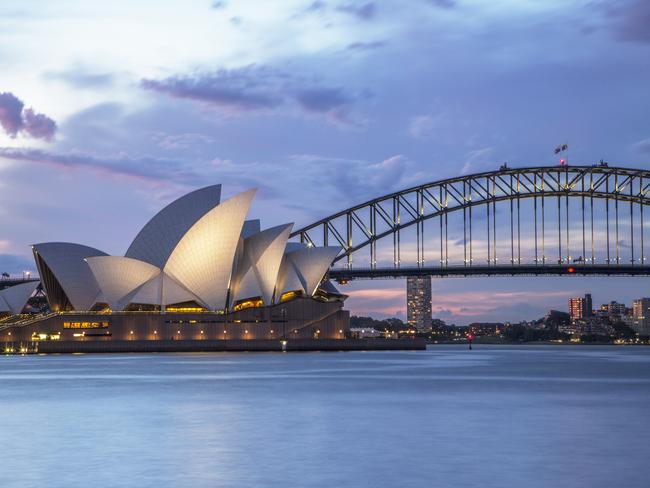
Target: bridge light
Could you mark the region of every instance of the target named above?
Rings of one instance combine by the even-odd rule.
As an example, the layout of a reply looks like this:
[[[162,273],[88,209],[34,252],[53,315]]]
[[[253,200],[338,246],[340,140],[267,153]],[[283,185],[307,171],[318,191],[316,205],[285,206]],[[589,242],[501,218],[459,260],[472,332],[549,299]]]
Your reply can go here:
[[[567,272],[571,274],[574,273],[575,273],[575,268],[571,266],[567,268]]]

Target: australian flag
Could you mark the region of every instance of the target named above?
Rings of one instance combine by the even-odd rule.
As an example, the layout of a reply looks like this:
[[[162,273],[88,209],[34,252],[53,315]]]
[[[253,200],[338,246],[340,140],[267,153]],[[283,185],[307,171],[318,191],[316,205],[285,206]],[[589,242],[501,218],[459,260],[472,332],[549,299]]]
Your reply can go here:
[[[568,144],[562,144],[564,145],[557,146],[554,151],[555,154],[559,154],[559,153],[568,149]]]

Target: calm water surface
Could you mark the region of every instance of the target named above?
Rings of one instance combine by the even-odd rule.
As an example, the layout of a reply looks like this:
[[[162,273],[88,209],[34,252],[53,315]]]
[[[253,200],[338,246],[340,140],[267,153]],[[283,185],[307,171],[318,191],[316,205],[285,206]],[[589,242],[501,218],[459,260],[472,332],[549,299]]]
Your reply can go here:
[[[84,355],[0,357],[0,435],[2,451],[0,485],[4,488],[47,487],[457,487],[649,487],[650,475],[650,347],[504,347],[478,346],[472,351],[453,346],[437,346],[425,352],[412,352],[131,355]]]

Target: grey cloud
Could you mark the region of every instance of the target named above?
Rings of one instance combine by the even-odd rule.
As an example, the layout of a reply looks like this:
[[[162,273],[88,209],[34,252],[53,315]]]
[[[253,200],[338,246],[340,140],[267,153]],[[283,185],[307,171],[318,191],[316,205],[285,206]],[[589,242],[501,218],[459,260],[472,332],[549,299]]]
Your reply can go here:
[[[611,22],[616,36],[621,40],[650,43],[650,3],[646,0],[602,0],[595,3],[603,12],[607,20]]]
[[[324,113],[339,108],[349,102],[348,98],[344,93],[342,89],[336,88],[315,88],[304,90],[298,93],[296,97],[300,105],[306,110],[310,112]]]
[[[373,41],[371,42],[354,42],[348,45],[346,49],[352,51],[365,51],[377,49],[385,46],[385,41]]]
[[[273,78],[275,74],[259,68],[251,66],[233,70],[222,70],[212,73],[193,76],[177,76],[159,80],[143,79],[141,84],[144,89],[160,92],[174,97],[195,100],[230,111],[239,112],[248,112],[271,108],[281,104],[283,100],[268,83],[269,78]]]
[[[428,3],[437,7],[444,8],[452,8],[456,6],[457,4],[456,0],[427,0]]]
[[[104,88],[113,85],[115,81],[115,75],[108,73],[98,73],[87,71],[84,67],[76,66],[70,69],[61,71],[49,71],[43,74],[45,79],[61,80],[76,88]]]
[[[316,0],[311,3],[309,7],[307,7],[306,11],[311,11],[311,12],[324,10],[326,7],[326,3],[320,0]]]
[[[212,2],[211,7],[214,9],[222,9],[226,7],[226,2],[221,0],[216,0]]]
[[[198,174],[181,162],[169,159],[149,157],[99,157],[87,154],[73,153],[56,153],[35,149],[21,149],[0,147],[0,158],[17,161],[29,162],[67,169],[85,169],[114,175],[158,182],[173,181],[188,184],[196,184],[202,180]]]
[[[24,111],[24,131],[34,138],[43,139],[48,141],[52,139],[56,131],[56,122],[43,114],[36,113],[30,108]]]
[[[22,111],[24,106],[23,102],[19,100],[16,96],[8,92],[0,93],[0,124],[7,134],[11,137],[15,137],[23,127]]]
[[[338,195],[335,200],[341,205],[352,204],[411,186],[416,182],[428,179],[425,175],[417,170],[414,162],[398,154],[378,162],[340,158],[330,158],[322,156],[305,154],[291,157],[292,167],[303,173],[303,177],[313,179],[304,183],[304,187],[319,188],[327,194]]]
[[[375,17],[376,13],[376,6],[374,2],[368,2],[361,5],[351,4],[347,4],[337,7],[337,11],[348,13],[353,15],[363,20],[369,20]]]
[[[9,92],[0,93],[0,124],[4,130],[10,137],[14,138],[21,132],[26,134],[34,138],[49,140],[53,138],[57,128],[56,122],[44,114],[36,113],[32,108],[24,109],[24,103],[13,94]]]
[[[454,314],[452,310],[440,307],[438,307],[433,311],[432,316],[434,318],[441,319],[450,318],[454,317]]]
[[[172,150],[185,149],[200,144],[211,144],[215,142],[215,139],[204,134],[196,133],[169,134],[161,133],[155,133],[152,138],[157,142],[158,147]]]
[[[269,67],[248,66],[243,68],[228,70],[220,70],[216,72],[191,76],[177,76],[159,80],[142,79],[142,87],[174,97],[195,100],[231,113],[247,113],[278,108],[291,102],[297,103],[302,110],[309,113],[324,114],[338,122],[351,123],[346,116],[346,108],[353,103],[353,99],[341,88],[322,86],[311,81],[299,78]]]

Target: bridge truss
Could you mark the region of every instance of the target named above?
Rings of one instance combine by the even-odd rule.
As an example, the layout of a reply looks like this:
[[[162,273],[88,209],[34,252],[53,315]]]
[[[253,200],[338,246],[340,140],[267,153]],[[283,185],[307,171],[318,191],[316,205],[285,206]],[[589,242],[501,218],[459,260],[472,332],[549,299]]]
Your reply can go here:
[[[342,249],[329,274],[339,279],[394,277],[413,275],[565,274],[650,275],[650,266],[646,266],[645,206],[650,202],[650,171],[612,167],[602,163],[595,166],[565,166],[513,169],[503,166],[500,170],[436,181],[377,198],[337,213],[296,231],[291,236],[308,245],[340,245]]]

